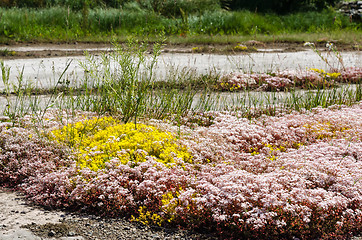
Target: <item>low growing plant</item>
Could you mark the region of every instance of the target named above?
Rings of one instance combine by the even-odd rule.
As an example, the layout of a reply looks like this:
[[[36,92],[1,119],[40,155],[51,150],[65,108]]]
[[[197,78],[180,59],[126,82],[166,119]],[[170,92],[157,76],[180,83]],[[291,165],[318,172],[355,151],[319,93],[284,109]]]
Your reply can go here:
[[[75,149],[78,164],[82,168],[86,167],[94,171],[105,168],[107,162],[111,160],[116,160],[125,165],[129,162],[138,163],[153,159],[168,166],[175,164],[181,164],[184,162],[192,162],[192,157],[187,151],[187,149],[177,144],[177,140],[172,133],[160,131],[154,127],[143,124],[138,124],[130,123],[122,124],[110,117],[104,118],[97,118],[73,124],[69,124],[61,129],[52,131],[50,137],[60,143],[64,143]]]
[[[333,106],[328,109],[320,107],[303,113],[296,112],[275,117],[265,116],[252,120],[241,118],[238,112],[210,112],[214,122],[208,126],[182,127],[182,137],[179,144],[188,148],[193,162],[185,161],[182,165],[174,164],[168,166],[151,157],[144,161],[134,161],[122,162],[121,158],[111,157],[98,170],[80,165],[77,147],[83,144],[78,138],[72,150],[33,136],[31,129],[13,128],[10,123],[1,123],[0,177],[3,181],[21,189],[36,202],[47,206],[86,210],[107,216],[134,216],[133,220],[164,226],[180,226],[190,229],[208,230],[232,239],[244,238],[275,239],[296,237],[305,239],[336,238],[346,239],[362,229],[362,213],[360,209],[361,183],[361,103],[351,107]],[[112,148],[118,146],[111,136],[119,134],[114,129],[119,126],[135,126],[131,123],[122,125],[110,118],[97,118],[80,122],[76,121],[72,127],[93,143],[97,134],[100,145],[101,139]],[[62,143],[71,125],[56,130],[52,127],[59,114],[55,111],[47,111],[46,131],[50,133],[55,130]],[[164,131],[176,132],[179,127],[171,123],[153,120],[149,123]],[[31,118],[24,118],[21,123],[31,127]],[[120,127],[120,133],[128,134],[136,129],[129,131]],[[43,146],[44,151],[37,151],[36,144]],[[98,156],[97,149],[92,149],[95,160]],[[140,125],[134,136],[143,131]],[[153,139],[154,134],[144,136],[148,139]],[[97,125],[105,129],[98,132]],[[78,112],[80,117],[86,112]],[[62,148],[67,151],[58,151]]]

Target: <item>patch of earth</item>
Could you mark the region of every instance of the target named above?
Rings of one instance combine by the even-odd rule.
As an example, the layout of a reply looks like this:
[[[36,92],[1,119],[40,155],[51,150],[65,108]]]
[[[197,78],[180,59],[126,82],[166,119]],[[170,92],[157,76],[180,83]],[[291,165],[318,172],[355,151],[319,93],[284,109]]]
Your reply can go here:
[[[72,56],[82,56],[86,50],[90,53],[96,55],[106,51],[112,51],[112,45],[105,43],[60,43],[56,44],[48,43],[16,43],[12,44],[0,45],[0,59],[14,59],[37,58],[59,57]],[[168,53],[202,53],[225,54],[235,54],[255,52],[271,52],[275,53],[294,52],[306,50],[310,48],[298,42],[262,42],[252,40],[241,43],[239,46],[246,46],[248,50],[242,51],[235,48],[238,44],[169,44],[164,47],[163,52]],[[335,43],[339,51],[359,51],[362,47],[358,45]],[[322,41],[315,46],[325,50],[325,42]],[[149,51],[152,51],[150,47]]]
[[[22,228],[23,225],[35,223],[38,224],[54,223],[58,223],[62,218],[65,213],[60,211],[55,211],[44,209],[34,205],[26,199],[23,195],[18,193],[12,192],[6,189],[0,188],[0,240],[25,239],[31,240],[34,239],[39,239],[29,231]]]
[[[56,210],[45,209],[35,205],[26,199],[24,195],[0,187],[0,240],[26,239],[27,240],[53,240],[57,239],[66,240],[96,240],[135,239],[139,240],[164,239],[172,240],[181,239],[186,239],[215,240],[219,238],[211,234],[204,232],[199,233],[185,230],[165,228],[154,226],[146,226],[137,222],[131,222],[122,218],[103,218],[91,215],[83,215]]]
[[[61,223],[53,224],[52,223],[41,225],[34,224],[22,226],[30,230],[36,235],[42,238],[57,238],[64,239],[74,237],[89,240],[105,240],[128,239],[146,240],[157,239],[170,239],[168,240],[185,239],[214,240],[218,239],[217,237],[206,233],[197,233],[185,230],[163,228],[152,226],[146,226],[140,223],[132,223],[124,219],[107,219],[91,216],[85,217],[75,217],[63,219]]]

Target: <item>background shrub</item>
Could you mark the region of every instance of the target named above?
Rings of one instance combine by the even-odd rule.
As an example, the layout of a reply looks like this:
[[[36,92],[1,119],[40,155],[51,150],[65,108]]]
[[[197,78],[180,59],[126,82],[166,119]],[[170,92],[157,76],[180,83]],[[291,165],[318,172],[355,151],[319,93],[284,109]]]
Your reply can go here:
[[[155,12],[160,14],[164,16],[171,17],[181,16],[187,14],[202,13],[206,11],[210,11],[220,9],[220,0],[141,0],[139,2],[142,7],[153,10]]]
[[[340,1],[336,0],[272,0],[268,1],[258,0],[251,1],[243,0],[2,0],[0,3],[0,7],[21,7],[40,8],[58,6],[69,8],[76,11],[85,11],[85,9],[104,8],[128,9],[131,7],[134,9],[142,9],[147,11],[151,11],[157,14],[168,17],[181,17],[186,18],[190,14],[201,14],[210,11],[220,10],[222,8],[233,11],[242,10],[249,10],[253,12],[272,12],[280,14],[287,14],[292,12],[309,11],[319,11],[334,5]]]
[[[181,16],[182,12],[188,13],[192,13],[203,12],[206,10],[211,10],[220,9],[220,0],[141,0],[137,1],[127,0],[61,0],[2,0],[0,3],[0,7],[22,7],[39,8],[57,6],[65,6],[78,11],[82,10],[86,7],[87,8],[122,8],[129,3],[133,3],[134,5],[138,5],[142,8],[147,10],[151,10],[162,15],[170,17],[171,16]]]
[[[235,10],[242,9],[246,9],[257,12],[273,12],[286,14],[292,12],[310,10],[320,10],[329,6],[334,5],[340,1],[336,0],[268,0],[270,1],[258,0],[251,1],[245,0],[230,0],[232,1],[225,3],[229,5],[230,9]]]

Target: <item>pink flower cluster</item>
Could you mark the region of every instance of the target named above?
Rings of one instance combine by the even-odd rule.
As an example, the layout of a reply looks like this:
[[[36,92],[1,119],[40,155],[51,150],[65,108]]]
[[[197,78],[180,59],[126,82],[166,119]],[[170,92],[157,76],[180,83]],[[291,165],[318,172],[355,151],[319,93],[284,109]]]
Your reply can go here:
[[[340,71],[341,75],[340,79],[342,80],[340,81],[347,82],[358,83],[362,78],[362,68],[356,67],[348,67],[350,68],[346,68]]]
[[[115,160],[108,162],[106,168],[97,172],[79,168],[68,152],[42,138],[34,136],[32,131],[22,128],[14,128],[3,122],[1,128],[0,176],[1,184],[19,188],[39,204],[91,211],[106,215],[123,216],[137,215],[140,206],[166,220],[163,224],[176,225],[193,229],[205,229],[218,232],[222,238],[241,239],[245,238],[276,239],[318,239],[346,239],[362,230],[362,103],[350,107],[334,106],[327,109],[317,108],[304,113],[295,112],[277,117],[266,116],[251,120],[239,117],[238,113],[210,112],[205,116],[213,116],[211,125],[175,126],[169,123],[158,121],[149,121],[154,125],[167,130],[183,132],[180,143],[188,147],[194,158],[193,163],[169,168],[151,159],[143,163],[122,165]],[[55,116],[56,112],[49,112],[48,118]],[[165,195],[173,197],[165,202]]]
[[[277,76],[289,79],[292,81],[295,86],[299,87],[303,87],[318,86],[322,85],[324,81],[324,76],[319,73],[315,71],[311,70],[300,71],[294,70],[283,70],[285,71],[276,72],[272,73]],[[330,85],[333,85],[333,79],[330,83]]]
[[[69,151],[65,148],[58,147],[47,144],[32,131],[24,128],[13,127],[11,123],[7,122],[0,123],[0,185],[7,187],[19,187],[19,184],[27,182],[32,176],[46,175],[49,173],[68,166],[68,161]]]
[[[217,83],[217,89],[225,91],[236,90],[248,88],[252,89],[257,88],[260,90],[273,91],[280,91],[290,87],[313,88],[322,86],[326,87],[333,86],[336,82],[349,83],[357,83],[362,80],[362,68],[356,67],[351,67],[340,70],[339,73],[325,73],[324,71],[316,69],[304,70],[305,71],[286,70],[278,72],[273,72],[269,74],[261,73],[259,74],[255,73],[251,74],[243,73],[229,73],[220,77]]]
[[[269,78],[265,78],[264,83],[257,89],[260,90],[268,91],[272,90],[276,90],[278,91],[293,86],[294,83],[289,78],[281,77],[267,77]]]

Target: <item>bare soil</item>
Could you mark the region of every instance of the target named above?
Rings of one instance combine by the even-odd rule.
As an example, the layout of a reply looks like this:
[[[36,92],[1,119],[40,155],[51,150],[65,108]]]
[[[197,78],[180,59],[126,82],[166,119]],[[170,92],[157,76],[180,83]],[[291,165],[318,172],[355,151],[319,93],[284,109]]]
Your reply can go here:
[[[84,55],[85,50],[93,54],[98,54],[106,50],[111,51],[113,45],[106,43],[79,43],[75,42],[73,43],[22,43],[0,44],[0,59],[14,59],[37,58],[72,56],[79,56]],[[238,45],[232,44],[211,44],[207,45],[193,44],[170,44],[165,46],[163,51],[167,53],[205,53],[224,54],[241,53],[237,49],[233,48]],[[303,46],[303,43],[291,42],[261,42],[250,40],[241,44],[249,48],[244,52],[256,52],[268,50],[268,52],[282,53],[283,52],[295,52],[310,49],[308,46]],[[362,46],[356,45],[336,43],[337,49],[340,51],[359,51]],[[324,49],[326,43],[322,41],[315,46],[322,49]],[[16,50],[20,48],[21,50]]]
[[[0,240],[26,239],[29,240],[53,240],[57,239],[66,240],[97,240],[135,239],[139,240],[164,239],[184,239],[215,240],[218,238],[206,232],[200,233],[178,229],[163,228],[155,226],[146,226],[140,223],[132,222],[122,218],[103,218],[91,215],[76,213],[72,213],[60,210],[45,209],[35,205],[31,202],[27,200],[25,196],[19,193],[11,191],[7,189],[0,188]]]

